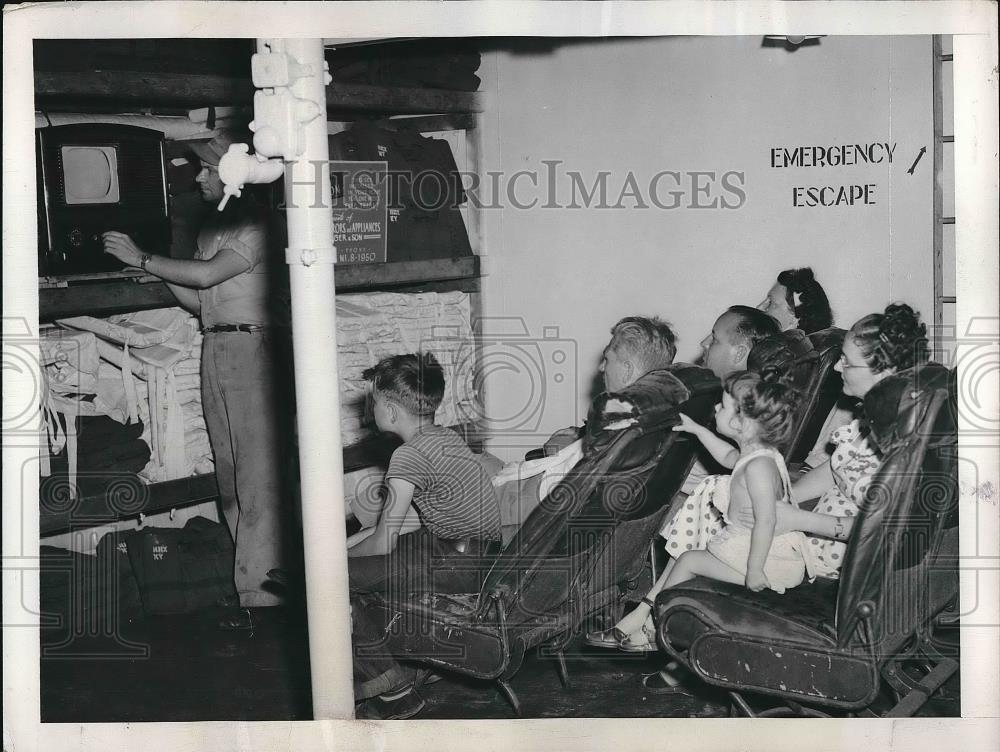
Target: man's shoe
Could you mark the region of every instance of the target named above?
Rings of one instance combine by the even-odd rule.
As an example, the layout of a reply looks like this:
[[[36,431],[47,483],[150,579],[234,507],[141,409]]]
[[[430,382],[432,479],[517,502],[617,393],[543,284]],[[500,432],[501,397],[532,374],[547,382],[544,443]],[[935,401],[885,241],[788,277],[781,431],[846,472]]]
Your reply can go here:
[[[414,686],[418,688],[424,686],[430,685],[441,681],[443,677],[429,669],[418,669],[415,675]]]
[[[412,687],[401,695],[383,695],[374,697],[359,705],[356,711],[356,718],[360,720],[401,720],[410,718],[419,713],[425,706],[425,702]]]
[[[240,608],[239,596],[236,594],[228,595],[218,599],[215,604],[215,608],[228,609]]]
[[[253,627],[252,619],[250,610],[245,608],[235,608],[227,610],[225,614],[218,620],[217,625],[219,629],[226,631],[252,631]]]

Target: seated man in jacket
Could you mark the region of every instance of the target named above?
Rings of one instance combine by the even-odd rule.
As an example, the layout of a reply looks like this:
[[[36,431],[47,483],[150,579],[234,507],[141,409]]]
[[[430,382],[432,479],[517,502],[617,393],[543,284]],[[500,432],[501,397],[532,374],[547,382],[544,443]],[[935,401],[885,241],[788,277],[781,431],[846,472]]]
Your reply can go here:
[[[586,426],[560,429],[545,443],[545,458],[507,464],[494,479],[501,510],[503,538],[506,542],[557,481],[571,469],[582,456],[581,439],[586,431]],[[617,392],[634,383],[647,374],[672,364],[676,353],[675,334],[667,323],[655,317],[630,316],[620,320],[611,328],[611,339],[603,352],[599,370],[603,377],[605,394]],[[621,406],[610,401],[604,408],[609,413],[617,412]]]

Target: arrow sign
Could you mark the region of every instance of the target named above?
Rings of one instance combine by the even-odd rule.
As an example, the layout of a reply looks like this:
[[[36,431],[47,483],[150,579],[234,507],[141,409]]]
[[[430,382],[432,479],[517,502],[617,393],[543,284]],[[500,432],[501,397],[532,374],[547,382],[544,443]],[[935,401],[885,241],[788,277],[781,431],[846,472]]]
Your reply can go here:
[[[926,147],[921,147],[921,148],[916,158],[911,166],[908,170],[908,174],[913,175],[916,167],[919,162],[926,151]]]

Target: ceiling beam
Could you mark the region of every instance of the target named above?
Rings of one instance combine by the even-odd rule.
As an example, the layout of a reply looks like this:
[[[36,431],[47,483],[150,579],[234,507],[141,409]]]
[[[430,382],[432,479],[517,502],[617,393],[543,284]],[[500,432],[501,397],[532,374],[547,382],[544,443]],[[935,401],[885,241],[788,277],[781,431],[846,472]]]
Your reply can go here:
[[[250,79],[210,74],[155,73],[119,71],[53,72],[36,71],[34,76],[36,105],[41,108],[63,102],[101,104],[110,107],[192,107],[216,105],[243,105],[252,101],[254,88]],[[478,93],[435,89],[375,86],[334,82],[327,86],[327,102],[330,109],[385,114],[433,114],[483,111]]]

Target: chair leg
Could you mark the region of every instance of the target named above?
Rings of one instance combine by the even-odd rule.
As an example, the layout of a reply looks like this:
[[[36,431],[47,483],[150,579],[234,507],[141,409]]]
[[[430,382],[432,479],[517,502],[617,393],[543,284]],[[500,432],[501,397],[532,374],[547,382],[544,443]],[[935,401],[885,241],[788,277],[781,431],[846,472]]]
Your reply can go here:
[[[752,718],[758,717],[744,698],[736,692],[730,690],[729,694],[732,701],[731,712],[731,717],[739,717],[741,712],[745,717]]]
[[[884,717],[910,717],[926,702],[928,698],[944,684],[959,668],[958,662],[950,658],[942,658],[920,681],[911,684],[907,693],[901,698],[897,704],[886,713]]]
[[[556,654],[558,672],[561,683],[565,689],[569,689],[571,686],[571,681],[568,673],[568,669],[564,653],[561,649]]]
[[[793,701],[785,701],[784,705],[766,709],[758,712],[753,710],[745,698],[737,692],[731,690],[729,694],[732,701],[730,709],[730,717],[738,717],[743,716],[751,718],[829,718],[830,716],[822,711],[813,708],[809,708]]]
[[[519,718],[522,714],[520,700],[507,680],[497,679],[497,685],[513,708],[515,713]]]

